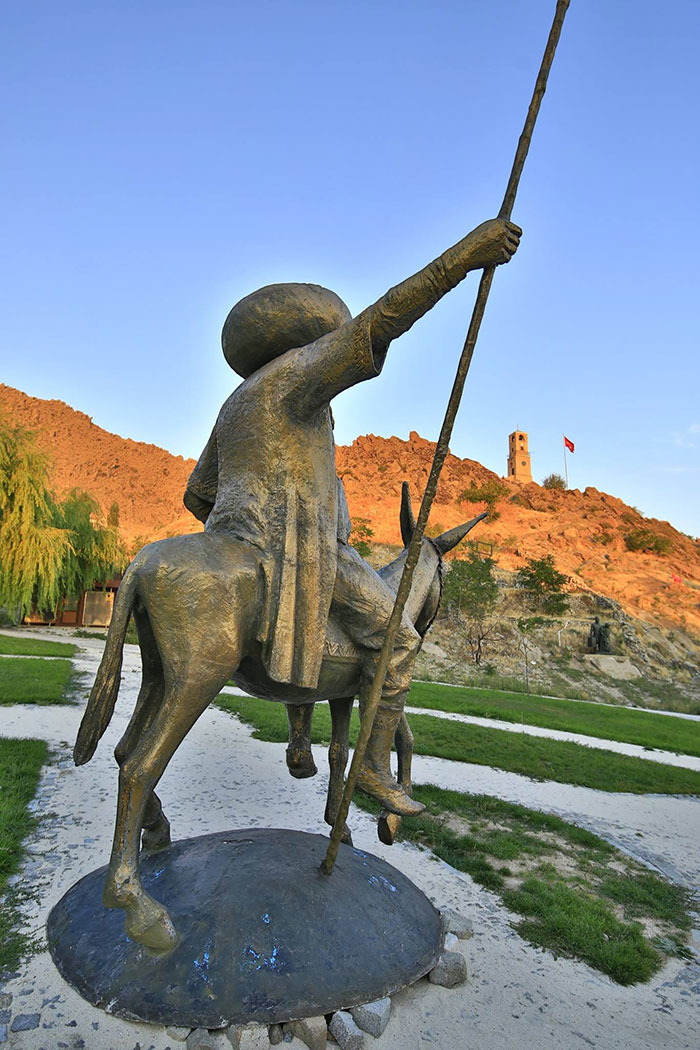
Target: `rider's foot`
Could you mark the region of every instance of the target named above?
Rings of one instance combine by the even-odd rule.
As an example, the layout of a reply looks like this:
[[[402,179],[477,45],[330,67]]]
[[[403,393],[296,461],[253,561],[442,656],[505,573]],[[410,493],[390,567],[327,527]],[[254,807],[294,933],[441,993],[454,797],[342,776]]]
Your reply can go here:
[[[289,745],[286,751],[286,761],[289,772],[295,779],[304,779],[312,777],[316,775],[318,771],[310,748],[306,747],[296,748]]]
[[[411,798],[409,792],[393,778],[390,765],[390,756],[395,733],[403,712],[402,706],[387,703],[381,701],[376,711],[363,762],[360,768],[357,785],[363,791],[378,800],[386,810],[401,816],[416,816],[424,810],[425,806]],[[363,716],[363,705],[361,696],[360,710],[361,720]]]
[[[381,802],[384,808],[395,814],[402,816],[416,816],[424,810],[425,806],[412,798],[401,785],[390,776],[381,774],[371,767],[363,765],[360,770],[356,786],[365,793]]]

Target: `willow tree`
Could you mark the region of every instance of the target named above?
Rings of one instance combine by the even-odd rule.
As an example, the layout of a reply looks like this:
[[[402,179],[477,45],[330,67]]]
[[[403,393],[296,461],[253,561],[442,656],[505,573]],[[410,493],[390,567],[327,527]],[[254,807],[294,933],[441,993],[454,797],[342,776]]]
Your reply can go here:
[[[109,579],[117,572],[121,572],[126,566],[128,559],[117,528],[108,522],[106,526],[100,525],[100,507],[96,500],[87,493],[74,488],[58,507],[58,519],[71,538],[71,551],[66,554],[61,575],[62,593],[71,598],[77,597],[83,590],[91,588],[95,582]]]
[[[62,502],[58,501],[51,490],[49,478],[49,457],[38,446],[33,432],[0,418],[0,607],[5,607],[12,617],[20,619],[34,608],[53,610],[63,596],[75,596],[97,580],[107,578],[124,567],[126,557],[116,529],[99,527],[95,522],[99,508],[94,500],[85,493],[73,492]]]

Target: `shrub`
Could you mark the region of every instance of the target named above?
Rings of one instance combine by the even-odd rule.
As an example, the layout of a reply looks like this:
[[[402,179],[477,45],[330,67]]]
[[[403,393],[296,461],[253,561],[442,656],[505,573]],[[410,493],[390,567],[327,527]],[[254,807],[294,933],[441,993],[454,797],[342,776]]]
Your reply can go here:
[[[628,550],[638,552],[647,552],[659,555],[668,553],[671,548],[671,542],[669,538],[655,533],[651,529],[637,528],[625,535],[624,539]]]
[[[566,490],[566,484],[564,479],[559,473],[552,473],[542,480],[542,486],[547,489],[560,490]]]
[[[352,524],[352,529],[349,541],[362,558],[367,558],[371,551],[371,545],[369,541],[374,534],[368,519],[362,518],[356,518]]]
[[[523,588],[535,608],[552,615],[560,615],[569,608],[569,600],[563,591],[563,587],[567,580],[567,576],[555,569],[553,555],[548,555],[541,559],[530,559],[527,566],[519,571],[516,576],[517,584]]]
[[[496,510],[496,504],[508,494],[509,488],[497,479],[491,479],[479,485],[473,482],[458,497],[459,501],[469,503],[485,503],[491,522],[497,520],[501,513]]]

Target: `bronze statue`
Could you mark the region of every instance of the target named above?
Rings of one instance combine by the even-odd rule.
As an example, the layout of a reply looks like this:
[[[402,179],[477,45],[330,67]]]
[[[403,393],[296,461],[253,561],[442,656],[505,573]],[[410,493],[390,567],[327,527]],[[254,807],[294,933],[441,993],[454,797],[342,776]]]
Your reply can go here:
[[[597,615],[590,627],[587,643],[589,653],[611,654],[612,650],[610,634],[611,630],[610,624],[601,624]]]
[[[338,392],[380,373],[389,345],[472,270],[507,263],[517,249],[521,230],[509,221],[497,219],[483,224],[423,270],[391,290],[354,320],[335,293],[313,285],[272,285],[253,293],[234,307],[225,324],[222,341],[227,360],[245,379],[223,406],[210,439],[188,483],[185,504],[205,525],[205,532],[147,545],[132,562],[119,589],[105,651],[73,751],[77,765],[89,760],[109,722],[117,697],[125,631],[133,612],[142,650],[144,677],[131,722],[115,753],[120,766],[118,807],[113,850],[104,890],[104,904],[125,909],[127,935],[156,950],[172,949],[178,938],[165,908],[143,891],[137,870],[141,829],[147,846],[168,844],[168,826],[154,790],[170,758],[198,717],[231,677],[255,694],[296,704],[334,698],[345,701],[348,717],[352,698],[359,689],[361,703],[394,601],[392,586],[401,558],[379,575],[347,544],[347,523],[335,470],[330,401]],[[415,578],[359,783],[395,814],[416,813],[422,808],[391,775],[389,757],[421,639],[420,619],[434,583],[441,550],[427,539],[422,545],[430,587],[427,593]],[[470,526],[464,526],[441,539],[457,542]]]

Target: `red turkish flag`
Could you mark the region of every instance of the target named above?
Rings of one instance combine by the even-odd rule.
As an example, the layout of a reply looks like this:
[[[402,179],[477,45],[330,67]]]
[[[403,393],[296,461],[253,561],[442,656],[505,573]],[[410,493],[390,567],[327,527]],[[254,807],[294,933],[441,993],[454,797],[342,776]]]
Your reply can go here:
[[[569,439],[564,435],[564,442],[565,446],[569,451],[573,453],[575,449],[574,448],[574,442]]]

